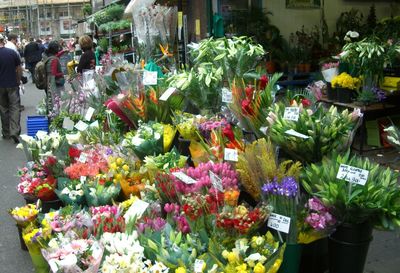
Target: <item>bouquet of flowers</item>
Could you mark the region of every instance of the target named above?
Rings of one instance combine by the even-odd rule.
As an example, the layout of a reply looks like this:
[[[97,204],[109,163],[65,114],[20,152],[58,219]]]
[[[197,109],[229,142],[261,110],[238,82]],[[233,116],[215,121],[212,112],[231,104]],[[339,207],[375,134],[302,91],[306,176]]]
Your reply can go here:
[[[83,185],[83,189],[88,206],[98,206],[110,204],[118,197],[121,188],[119,184],[115,184],[112,180],[105,175],[97,175],[95,178],[86,180],[86,181]]]
[[[274,101],[277,90],[276,83],[283,74],[274,74],[270,79],[265,75],[261,76],[258,81],[254,81],[253,85],[246,84],[243,79],[235,79],[231,85],[233,100],[231,104],[229,104],[229,108],[233,113],[235,117],[239,120],[239,127],[248,132],[253,132],[258,137],[266,136],[261,127],[264,123],[268,113],[266,111]]]
[[[298,239],[299,243],[307,244],[319,239],[325,237],[330,234],[333,230],[336,224],[336,220],[332,213],[333,208],[326,207],[317,197],[311,197],[307,202],[304,207],[304,211],[302,213],[305,219],[303,224],[301,227]]]
[[[203,122],[206,121],[206,118],[200,115],[194,115],[192,114],[179,111],[175,111],[174,114],[173,118],[173,122],[182,138],[188,140],[198,140],[198,130],[197,126]]]
[[[27,226],[28,224],[32,222],[37,218],[39,211],[36,206],[35,204],[28,204],[22,207],[18,207],[9,210],[9,213],[14,220],[16,221],[18,226],[23,227]]]
[[[28,161],[33,161],[39,163],[42,158],[47,156],[54,155],[59,148],[66,144],[66,140],[64,136],[56,132],[52,132],[49,134],[44,131],[38,131],[35,137],[33,137],[26,135],[21,135],[21,143],[16,147],[24,150],[26,157]]]
[[[144,160],[144,166],[147,170],[149,172],[150,176],[154,178],[157,172],[160,171],[164,171],[169,172],[170,169],[178,168],[182,168],[186,165],[187,157],[179,154],[175,147],[171,150],[171,151],[164,154],[165,155],[151,156],[146,156]]]
[[[285,113],[287,110],[285,105],[281,104],[274,105],[267,119],[269,124],[268,133],[273,143],[277,145],[293,158],[302,162],[317,162],[321,160],[323,156],[328,154],[331,150],[341,151],[345,150],[349,147],[355,132],[361,121],[361,115],[359,108],[350,113],[347,109],[339,113],[336,107],[332,106],[327,110],[320,105],[314,112],[310,109],[304,109],[303,105],[295,103],[290,107],[298,108],[298,120],[296,122],[287,118]]]
[[[45,226],[43,227],[38,227],[30,223],[23,231],[23,239],[28,249],[36,273],[49,273],[49,265],[43,257],[41,251],[41,249],[45,247],[46,243],[51,237],[51,229]]]
[[[73,205],[80,206],[85,204],[85,197],[83,189],[83,185],[84,183],[83,179],[71,179],[59,177],[58,180],[57,184],[57,188],[55,192],[60,200],[66,205]]]
[[[344,72],[339,75],[334,77],[333,78],[331,82],[333,88],[343,88],[353,90],[357,90],[360,86],[361,82],[359,78],[355,77],[353,77],[345,72]]]
[[[40,165],[36,163],[32,162],[28,162],[26,166],[18,170],[18,176],[20,177],[20,181],[17,187],[18,192],[24,196],[32,198],[36,198],[40,199],[44,201],[50,201],[56,199],[56,195],[54,191],[56,186],[56,179],[50,174]]]
[[[123,232],[125,231],[125,221],[122,215],[122,210],[120,207],[113,205],[114,206],[105,205],[107,206],[91,207],[90,210],[92,216],[93,228],[92,234],[98,239],[105,233],[108,232],[110,233]]]
[[[130,149],[142,160],[148,155],[156,155],[160,154],[164,152],[164,143],[163,141],[164,127],[161,123],[150,122],[148,123],[140,123],[138,130],[134,133],[130,133],[126,134],[125,138],[122,143],[123,147]]]
[[[200,120],[198,124],[197,125],[198,131],[202,138],[208,141],[209,140],[211,139],[211,134],[213,130],[217,130],[217,129],[226,127],[229,123],[223,118],[214,117],[209,119],[204,120]]]
[[[55,211],[53,211],[45,214],[43,219],[41,223],[43,226],[51,228],[53,233],[62,233],[64,234],[70,231],[72,231],[79,235],[83,238],[87,238],[93,225],[91,217],[89,213],[84,210],[80,210],[76,211],[73,207],[67,206]]]
[[[48,247],[42,250],[43,256],[47,261],[53,273],[60,272],[72,272],[93,273],[97,273],[99,269],[103,254],[103,248],[99,242],[93,239],[81,239],[78,235],[73,232],[69,232],[64,235],[60,233],[54,238],[49,241]]]
[[[326,82],[331,82],[333,78],[337,76],[338,74],[338,72],[339,62],[331,62],[327,63],[324,63],[321,68],[321,71],[324,78]]]

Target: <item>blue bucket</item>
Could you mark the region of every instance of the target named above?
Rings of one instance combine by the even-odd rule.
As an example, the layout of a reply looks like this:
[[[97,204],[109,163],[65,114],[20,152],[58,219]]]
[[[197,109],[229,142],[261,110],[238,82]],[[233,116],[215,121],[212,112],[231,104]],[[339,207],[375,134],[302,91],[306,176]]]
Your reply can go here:
[[[27,119],[27,134],[30,136],[34,137],[38,131],[43,131],[48,132],[49,130],[49,122],[47,116],[28,116]]]

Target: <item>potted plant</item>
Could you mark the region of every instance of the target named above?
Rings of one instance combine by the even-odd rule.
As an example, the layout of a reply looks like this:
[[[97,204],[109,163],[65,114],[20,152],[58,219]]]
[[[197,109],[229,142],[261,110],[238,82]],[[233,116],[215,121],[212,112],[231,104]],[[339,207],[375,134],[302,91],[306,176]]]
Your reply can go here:
[[[337,91],[337,99],[339,102],[346,103],[350,103],[354,97],[356,93],[355,91],[360,87],[361,82],[359,78],[353,77],[347,73],[345,72],[344,72],[339,75],[333,78],[331,83],[332,87],[336,89]]]
[[[308,193],[319,198],[324,205],[334,208],[332,212],[339,224],[335,232],[330,235],[329,240],[330,262],[330,273],[348,272],[357,273],[362,273],[370,242],[372,238],[372,227],[390,230],[400,226],[400,187],[398,183],[398,174],[387,168],[382,167],[366,159],[355,156],[351,157],[349,151],[343,155],[334,154],[329,158],[325,158],[320,164],[312,164],[305,168],[301,181],[304,188]]]

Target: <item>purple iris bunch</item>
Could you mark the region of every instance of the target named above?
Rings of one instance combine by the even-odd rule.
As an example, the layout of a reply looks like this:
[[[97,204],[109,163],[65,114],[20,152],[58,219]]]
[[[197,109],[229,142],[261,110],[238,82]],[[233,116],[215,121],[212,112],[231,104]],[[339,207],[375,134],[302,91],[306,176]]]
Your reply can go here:
[[[299,187],[297,182],[295,178],[290,176],[288,177],[284,177],[279,183],[276,176],[272,182],[269,182],[263,185],[262,190],[265,194],[279,195],[281,196],[292,197],[296,197],[299,191]]]
[[[375,95],[378,101],[380,102],[384,100],[385,98],[386,100],[386,95],[384,91],[377,87],[373,87],[371,90]]]

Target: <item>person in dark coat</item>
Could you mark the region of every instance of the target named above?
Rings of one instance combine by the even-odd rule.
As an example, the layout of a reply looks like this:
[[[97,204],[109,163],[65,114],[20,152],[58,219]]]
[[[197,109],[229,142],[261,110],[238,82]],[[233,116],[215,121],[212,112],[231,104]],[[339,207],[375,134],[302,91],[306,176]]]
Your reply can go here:
[[[38,43],[35,42],[33,38],[30,38],[30,42],[25,46],[24,53],[26,67],[30,72],[32,76],[32,82],[35,83],[35,77],[34,79],[35,71],[35,67],[38,62],[42,59],[42,51]]]

